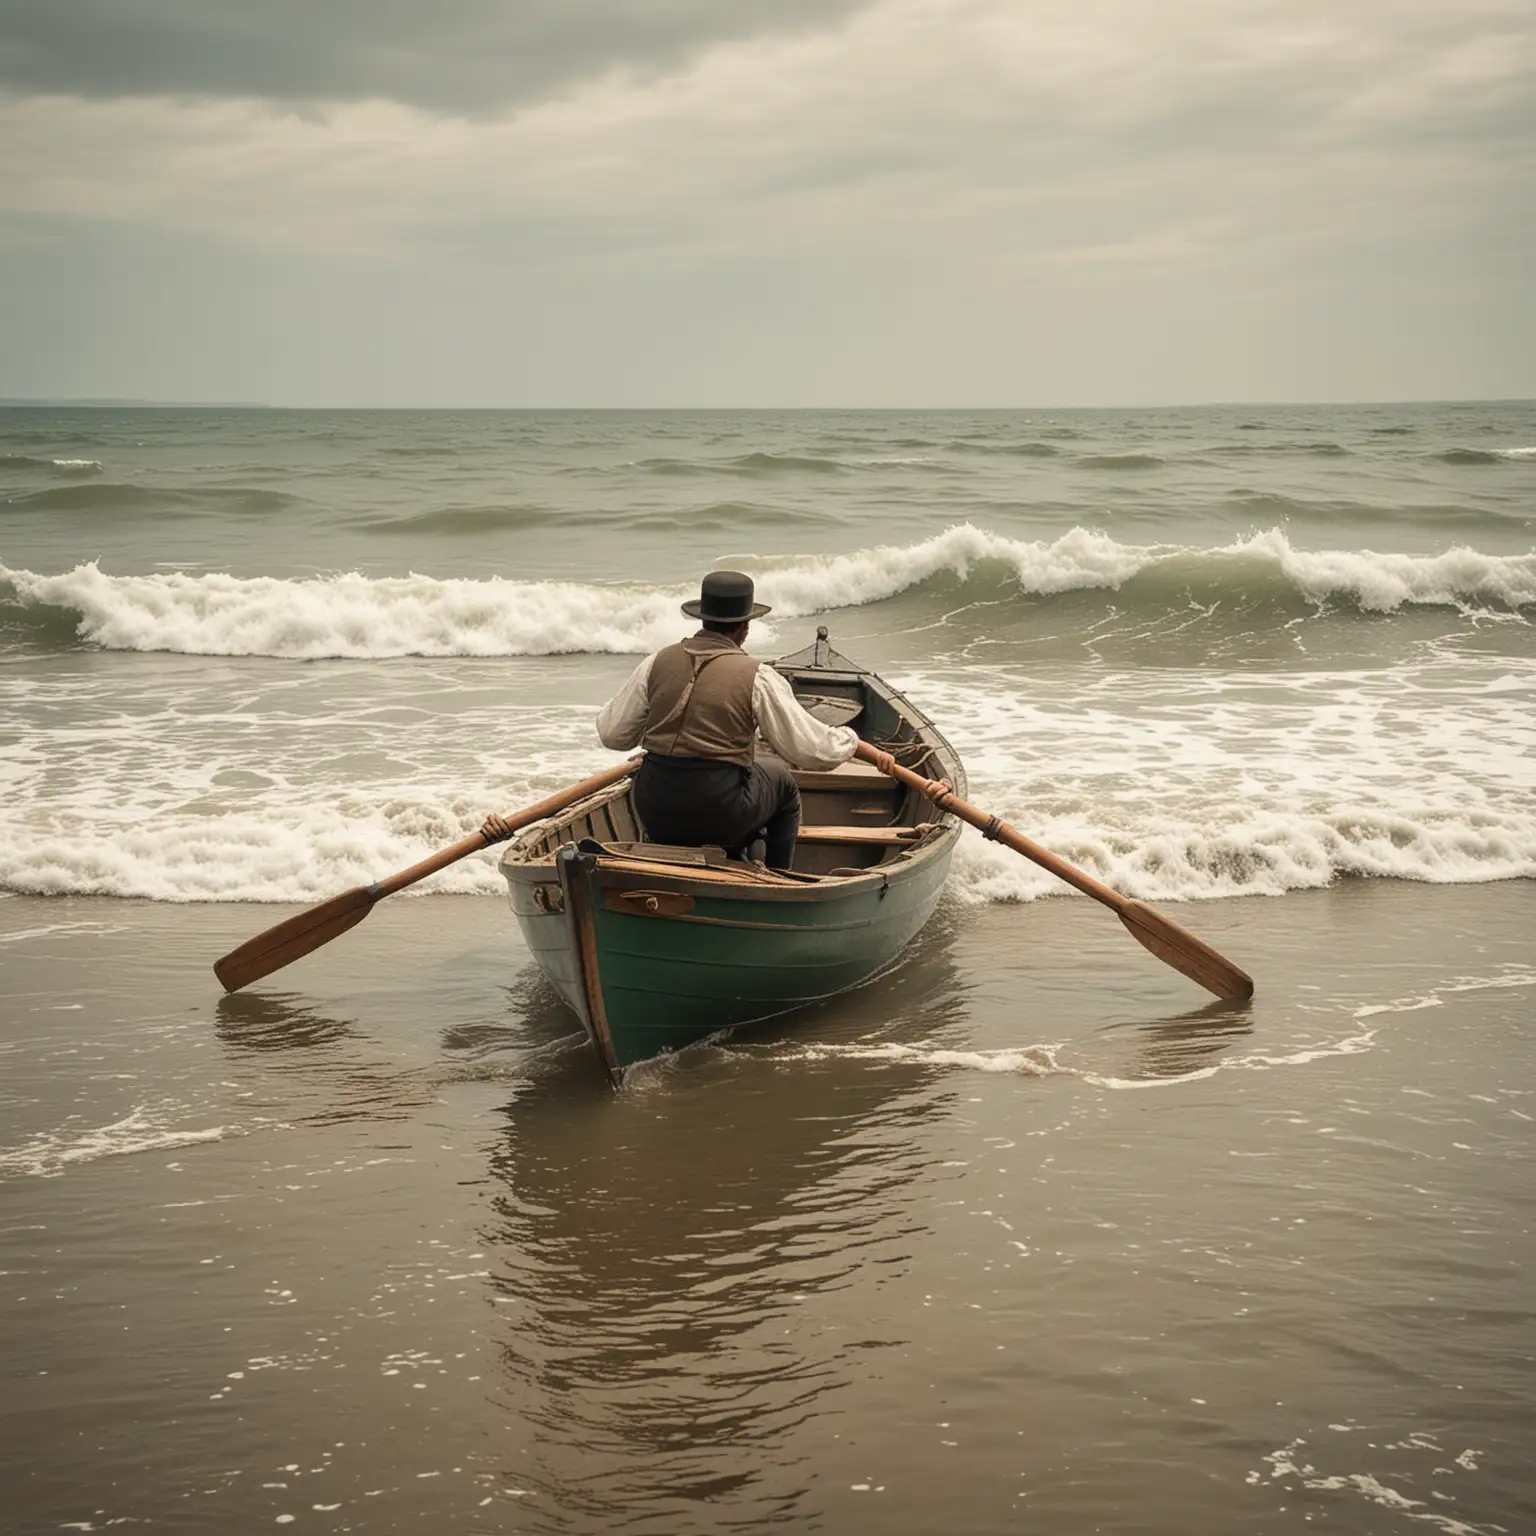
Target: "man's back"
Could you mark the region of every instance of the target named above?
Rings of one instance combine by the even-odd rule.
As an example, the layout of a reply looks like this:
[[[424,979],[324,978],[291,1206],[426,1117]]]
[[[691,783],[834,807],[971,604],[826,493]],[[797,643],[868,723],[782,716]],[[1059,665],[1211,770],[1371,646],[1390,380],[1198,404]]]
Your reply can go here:
[[[744,765],[752,764],[757,723],[753,695],[759,664],[724,636],[705,631],[655,654],[647,680],[647,713],[641,744],[648,753],[705,758]]]

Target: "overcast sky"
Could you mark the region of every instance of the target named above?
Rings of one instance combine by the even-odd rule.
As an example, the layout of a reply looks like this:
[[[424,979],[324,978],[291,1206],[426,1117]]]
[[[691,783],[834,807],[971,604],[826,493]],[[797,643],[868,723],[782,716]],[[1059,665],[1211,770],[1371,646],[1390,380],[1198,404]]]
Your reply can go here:
[[[306,405],[993,406],[1536,396],[1536,3],[1528,0],[251,0],[0,0],[0,396],[125,396]]]

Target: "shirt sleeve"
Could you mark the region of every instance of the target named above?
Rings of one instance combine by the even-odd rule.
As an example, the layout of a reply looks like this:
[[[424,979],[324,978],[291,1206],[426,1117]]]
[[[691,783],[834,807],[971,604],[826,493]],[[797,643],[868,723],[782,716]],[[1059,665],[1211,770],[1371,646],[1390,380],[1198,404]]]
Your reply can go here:
[[[758,668],[753,691],[753,705],[759,729],[770,747],[792,766],[807,770],[829,770],[853,757],[859,742],[858,734],[848,726],[829,726],[818,720],[799,704],[788,681],[766,663]]]
[[[621,689],[599,712],[596,723],[597,733],[602,744],[611,750],[624,751],[638,746],[643,735],[648,712],[648,684],[654,655],[647,657],[637,666]]]

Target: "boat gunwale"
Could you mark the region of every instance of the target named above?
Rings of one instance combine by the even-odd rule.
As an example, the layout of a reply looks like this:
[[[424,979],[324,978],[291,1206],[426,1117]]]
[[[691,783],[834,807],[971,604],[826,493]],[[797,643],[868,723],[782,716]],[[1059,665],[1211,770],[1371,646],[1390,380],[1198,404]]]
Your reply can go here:
[[[941,853],[951,850],[961,831],[959,820],[953,820],[938,833],[901,852],[889,862],[867,866],[857,874],[818,877],[815,881],[785,883],[743,880],[726,873],[713,877],[709,867],[629,861],[625,856],[604,851],[592,853],[597,863],[590,877],[605,889],[624,890],[653,889],[723,901],[787,903],[828,902],[860,894],[869,889],[899,884]],[[502,865],[502,872],[509,884],[532,887],[558,884],[555,853],[545,861]]]

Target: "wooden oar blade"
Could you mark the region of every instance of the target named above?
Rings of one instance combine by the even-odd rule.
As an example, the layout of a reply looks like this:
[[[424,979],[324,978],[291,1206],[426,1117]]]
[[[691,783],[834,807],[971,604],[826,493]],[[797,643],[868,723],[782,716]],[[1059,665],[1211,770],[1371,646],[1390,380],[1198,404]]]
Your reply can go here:
[[[1134,938],[1153,954],[1220,998],[1241,1001],[1253,996],[1254,982],[1250,976],[1208,945],[1162,913],[1137,901],[1128,901],[1119,910],[1120,919]]]
[[[374,887],[356,887],[271,927],[219,959],[213,969],[227,993],[236,991],[314,950],[364,920],[378,898]]]

